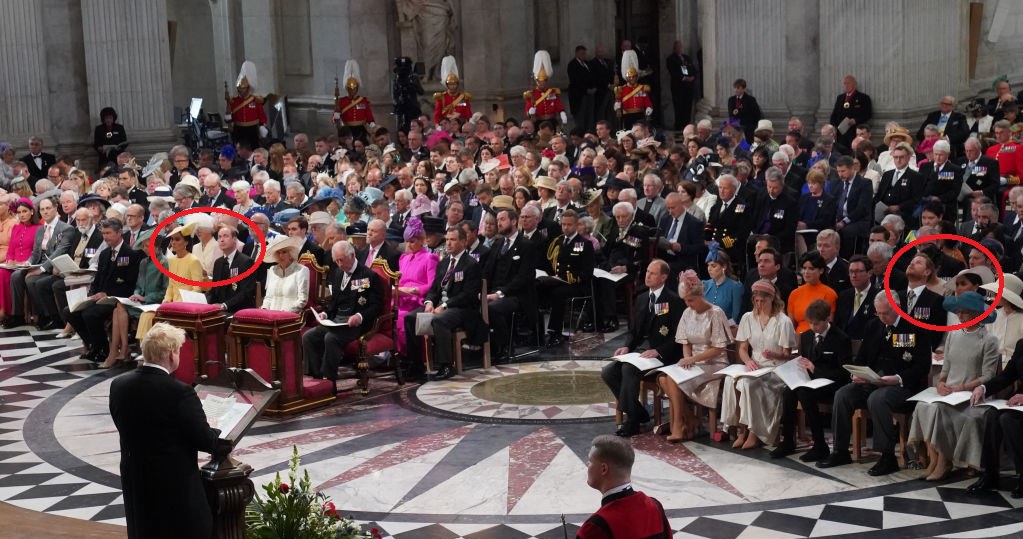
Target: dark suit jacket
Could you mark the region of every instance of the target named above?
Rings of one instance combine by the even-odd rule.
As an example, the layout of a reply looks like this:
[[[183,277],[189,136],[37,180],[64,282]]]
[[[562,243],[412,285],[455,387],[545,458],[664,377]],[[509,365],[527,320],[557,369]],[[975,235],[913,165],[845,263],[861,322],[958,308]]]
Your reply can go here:
[[[448,271],[452,258],[450,254],[446,255],[444,259],[436,265],[435,276],[429,290],[424,298],[424,302],[431,302],[434,306],[438,306],[442,303],[443,291],[447,292],[446,308],[453,308],[479,310],[481,301],[479,295],[482,277],[482,268],[470,254],[464,250],[459,257],[451,277],[445,282],[444,278]]]
[[[872,102],[870,96],[857,90],[849,98],[849,108],[845,108],[846,98],[846,93],[839,94],[836,98],[836,101],[829,119],[831,124],[837,128],[842,121],[846,118],[851,118],[855,120],[857,125],[868,123],[872,116]],[[847,145],[852,141],[855,135],[856,128],[851,126],[844,134],[838,132],[838,140]]]
[[[109,410],[119,434],[121,459],[120,470],[129,538],[160,538],[183,537],[208,538],[212,536],[213,522],[197,463],[197,451],[211,453],[216,450],[220,431],[209,426],[199,400],[193,388],[154,366],[144,366],[114,379],[110,387]]]
[[[1018,381],[1023,381],[1023,339],[1016,343],[1012,356],[1007,364],[1001,372],[986,383],[984,385],[987,397],[994,396],[1006,388],[1011,386]]]
[[[491,250],[485,246],[482,236],[479,236],[476,247],[472,248],[471,246],[467,247],[469,254],[480,264],[482,272],[482,268],[486,267]]]
[[[937,197],[944,206],[944,219],[951,222],[956,220],[958,204],[958,197],[961,190],[963,179],[963,171],[961,167],[947,161],[939,170],[935,170],[935,163],[927,162],[920,166],[919,173],[925,178],[924,195],[930,197]]]
[[[849,262],[839,257],[835,262],[833,267],[829,269],[826,268],[822,280],[825,284],[832,288],[837,293],[850,287],[848,272],[849,266]]]
[[[730,120],[739,120],[747,141],[752,141],[754,132],[757,124],[763,117],[762,111],[756,99],[748,93],[745,93],[741,101],[741,109],[737,100],[737,96],[733,95],[728,98],[728,115]]]
[[[713,239],[720,242],[734,263],[742,264],[744,259],[742,255],[746,248],[746,242],[750,234],[756,211],[755,207],[750,203],[740,200],[736,196],[729,204],[728,208],[722,212],[723,202],[720,198],[716,201],[708,216],[708,223],[714,230]],[[732,247],[727,247],[722,240],[726,236],[735,241]]]
[[[794,273],[785,267],[781,267],[773,284],[774,284],[782,300],[787,303],[787,300],[792,291],[799,287]],[[756,266],[752,266],[743,283],[744,288],[743,301],[743,312],[752,310],[752,292],[751,288],[752,284],[761,279]]]
[[[384,240],[379,249],[375,254],[374,258],[380,258],[384,259],[391,270],[396,272],[398,269],[400,254],[397,249],[388,242]],[[357,259],[359,265],[366,266],[366,258],[369,252],[369,245],[365,249],[357,251]]]
[[[953,153],[957,155],[962,155],[963,146],[970,133],[970,127],[964,114],[952,111],[944,128],[944,134],[948,139],[952,148]],[[940,110],[929,113],[917,132],[917,140],[924,140],[924,129],[927,125],[932,124],[936,126],[940,120],[941,114]]]
[[[862,340],[867,321],[873,318],[875,312],[873,304],[874,297],[881,291],[877,287],[870,285],[863,296],[859,309],[854,313],[855,296],[856,290],[851,287],[839,292],[836,304],[836,310],[834,314],[834,323],[845,330],[846,334],[853,339]]]
[[[914,216],[914,211],[919,204],[924,191],[925,180],[919,173],[907,167],[897,184],[893,186],[893,180],[896,170],[894,169],[886,171],[883,175],[874,198],[874,202],[881,202],[889,206],[897,206],[899,214],[907,225],[907,229],[914,228],[917,220]]]
[[[889,278],[889,283],[892,290],[901,291],[907,290],[908,286],[908,281],[903,271],[896,267],[893,268]],[[879,290],[883,290],[883,274],[880,276],[871,276],[871,285]],[[908,258],[908,256],[904,256],[903,258]]]
[[[142,257],[147,256],[144,252],[133,250],[126,242],[122,242],[120,248],[111,261],[111,248],[96,255],[100,257],[96,275],[89,288],[89,297],[102,291],[109,296],[124,297],[130,297],[134,292],[138,277],[139,265]]]
[[[658,310],[662,313],[650,315],[649,308],[649,290],[638,293],[634,301],[634,311],[636,319],[631,328],[627,347],[631,352],[638,348],[644,340],[648,340],[650,348],[657,350],[663,363],[667,365],[678,361],[682,356],[682,346],[675,341],[675,329],[677,328],[685,306],[680,297],[665,286],[656,301],[658,305],[667,303],[667,312],[663,312],[663,308]]]
[[[29,264],[41,264],[44,274],[52,271],[52,259],[63,254],[73,256],[73,251],[81,235],[76,228],[56,218],[53,229],[46,245],[42,245],[42,240],[45,234],[45,223],[36,230],[34,238],[33,250],[30,257]]]
[[[668,262],[673,276],[685,269],[695,269],[700,268],[707,250],[703,240],[704,230],[704,224],[690,214],[684,212],[680,218],[680,229],[677,233],[677,241],[682,249],[677,253],[662,249],[658,249],[658,255]],[[667,238],[675,218],[666,212],[662,216],[658,228],[660,237]]]
[[[514,242],[505,254],[500,254],[504,243],[494,243],[493,248],[493,254],[489,257],[488,264],[484,271],[488,284],[488,293],[495,293],[499,291],[506,295],[521,298],[531,297],[529,293],[534,292],[535,271],[537,267],[536,249],[531,241],[524,237],[521,232],[516,235]]]
[[[779,238],[782,253],[794,251],[796,225],[799,219],[798,201],[783,190],[780,195],[774,200],[765,192],[755,201],[749,201],[757,206],[759,213],[754,222],[753,231],[760,234],[767,234]]]
[[[564,235],[558,236],[551,244],[558,243],[558,250],[556,275],[572,283],[579,283],[588,284],[593,277],[592,273],[594,268],[594,253],[593,244],[579,234],[575,235],[566,247]]]
[[[254,274],[234,283],[211,288],[207,293],[208,303],[215,304],[225,303],[227,312],[233,313],[245,308],[255,307],[255,283]],[[223,281],[242,274],[252,266],[253,262],[250,258],[240,252],[236,252],[229,268],[224,257],[217,260],[214,265],[212,277],[213,281]]]
[[[634,277],[638,276],[646,261],[647,246],[649,239],[649,228],[635,221],[629,225],[624,237],[619,240],[620,230],[616,221],[612,220],[612,225],[602,251],[604,260],[602,269],[609,270],[616,266],[625,266],[629,274]]]
[[[542,216],[542,221],[548,223],[557,223],[556,218],[557,212],[557,208],[555,205],[544,210]],[[565,210],[571,209],[579,211],[575,204],[569,203]]]
[[[925,287],[916,301],[912,312],[907,310],[907,289],[896,289],[900,295],[900,306],[902,310],[914,318],[932,325],[945,325],[947,321],[947,313],[943,307],[943,297]],[[922,337],[928,340],[928,347],[932,350],[942,346],[944,332],[926,330],[905,322],[909,326],[922,333]]]
[[[361,264],[357,263],[350,279],[346,286],[342,288],[343,271],[337,267],[333,268],[328,275],[328,282],[332,290],[332,294],[325,311],[328,319],[338,322],[346,322],[349,317],[357,313],[362,314],[362,322],[358,329],[361,335],[372,329],[373,321],[384,313],[382,284],[378,275],[372,270]]]
[[[928,338],[920,334],[925,331],[910,323],[900,319],[891,331],[875,317],[866,326],[865,335],[856,359],[856,364],[869,366],[881,376],[899,375],[902,379],[903,386],[914,393],[923,389],[927,383],[926,379],[931,363],[931,349]],[[903,343],[896,346],[892,343]]]
[[[793,162],[790,165],[783,179],[785,184],[791,195],[795,196],[801,193],[808,171],[807,169]]]
[[[230,209],[234,204],[234,200],[228,196],[224,189],[221,189],[215,198],[211,198],[204,192],[199,199],[198,203],[200,207],[215,207],[224,206]]]
[[[849,379],[850,375],[842,366],[851,362],[851,346],[850,337],[838,327],[838,323],[832,323],[819,346],[815,345],[816,335],[811,329],[800,334],[799,347],[802,356],[814,363],[814,372],[810,375],[812,379],[825,378],[835,381],[838,385]]]
[[[39,179],[48,177],[48,169],[56,163],[56,159],[53,154],[42,152],[40,155],[43,164],[42,168],[37,166],[34,159],[31,154],[27,154],[20,159],[27,166],[29,174],[29,181],[34,193],[35,182]]]
[[[858,175],[853,178],[846,203],[846,216],[848,220],[847,224],[862,223],[869,226],[873,219],[873,187],[871,181]],[[836,222],[838,221],[842,211],[838,204],[843,188],[842,180],[838,179],[828,183],[828,191],[835,200]]]
[[[94,226],[92,234],[86,239],[85,249],[79,262],[79,266],[82,270],[88,268],[92,257],[98,252],[103,242],[101,230],[98,226]],[[81,240],[81,233],[79,233],[79,239],[68,254],[73,258],[77,245]],[[88,253],[92,253],[90,256]]]
[[[1000,183],[1000,172],[998,160],[982,155],[977,160],[975,168],[966,169],[969,167],[969,161],[964,158],[957,162],[963,169],[963,181],[972,191],[981,191],[986,196],[997,203],[997,196]]]

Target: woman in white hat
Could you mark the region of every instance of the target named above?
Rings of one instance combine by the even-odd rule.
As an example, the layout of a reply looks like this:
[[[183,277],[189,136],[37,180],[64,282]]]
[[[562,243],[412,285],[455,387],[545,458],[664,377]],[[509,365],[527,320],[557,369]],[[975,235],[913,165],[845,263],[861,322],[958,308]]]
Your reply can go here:
[[[267,247],[266,258],[277,263],[267,274],[266,290],[262,305],[263,309],[286,311],[301,314],[305,308],[307,303],[309,287],[309,269],[297,262],[299,252],[305,242],[305,238],[299,238],[280,236]]]
[[[999,340],[1002,364],[1003,368],[1008,362],[1016,348],[1016,343],[1023,338],[1023,280],[1013,274],[1005,273],[1003,295],[996,311],[997,318],[990,328],[990,332]],[[983,284],[981,288],[992,296],[997,293],[999,282],[995,281]]]

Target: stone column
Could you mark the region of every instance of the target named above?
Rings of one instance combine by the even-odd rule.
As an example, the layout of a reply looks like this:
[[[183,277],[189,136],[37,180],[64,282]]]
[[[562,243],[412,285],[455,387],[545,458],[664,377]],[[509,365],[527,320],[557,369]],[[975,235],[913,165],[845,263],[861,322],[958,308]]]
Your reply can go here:
[[[234,94],[234,85],[243,60],[251,60],[257,67],[257,84],[255,92],[258,96],[273,92],[279,92],[283,71],[280,66],[281,50],[281,40],[279,34],[276,0],[247,0],[241,3],[242,39],[244,53],[242,58],[233,68],[228,81],[229,91]]]
[[[820,36],[819,18],[820,4],[819,0],[790,0],[785,3],[785,16],[780,28],[784,33],[784,73],[786,116],[798,116],[806,126],[814,126],[814,115],[819,106],[821,84],[825,84],[818,76],[818,68],[820,60],[819,44]],[[788,117],[775,117],[774,121],[775,135],[777,139],[784,140]]]
[[[240,0],[209,0],[210,4],[215,66],[216,80],[216,98],[210,103],[204,103],[205,110],[209,112],[218,111],[222,114],[226,114],[226,103],[223,97],[223,84],[227,82],[229,92],[233,92],[233,86],[242,62],[242,52],[244,47],[242,42],[241,11]],[[179,39],[187,39],[179,27]]]
[[[0,85],[0,128],[9,142],[19,149],[19,156],[28,146],[28,138],[34,135],[42,137],[49,152],[55,142],[50,133],[51,120],[48,93],[47,73],[50,68],[45,53],[44,38],[49,32],[43,22],[42,3],[32,0],[7,0],[0,3],[0,20],[5,21],[4,36],[0,50],[0,72],[5,73],[4,83]]]
[[[114,107],[127,131],[131,151],[143,162],[153,153],[167,150],[177,137],[172,116],[173,108],[166,7],[165,0],[94,0],[82,3],[82,22],[85,29],[84,45],[90,109],[96,118],[100,109],[106,106]]]

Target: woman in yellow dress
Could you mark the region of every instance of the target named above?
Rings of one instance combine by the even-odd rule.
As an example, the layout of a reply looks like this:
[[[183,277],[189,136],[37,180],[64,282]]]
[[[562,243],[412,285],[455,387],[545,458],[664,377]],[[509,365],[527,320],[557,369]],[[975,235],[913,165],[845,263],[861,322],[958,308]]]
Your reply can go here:
[[[175,227],[168,236],[170,248],[173,255],[167,261],[169,271],[175,276],[194,281],[201,281],[205,280],[203,268],[200,260],[190,252],[191,237],[196,225],[192,224]],[[184,284],[175,279],[170,279],[162,303],[183,301],[179,291],[184,290],[202,292],[203,288],[193,285]],[[141,340],[152,326],[155,316],[155,312],[143,312],[139,319],[136,338]]]

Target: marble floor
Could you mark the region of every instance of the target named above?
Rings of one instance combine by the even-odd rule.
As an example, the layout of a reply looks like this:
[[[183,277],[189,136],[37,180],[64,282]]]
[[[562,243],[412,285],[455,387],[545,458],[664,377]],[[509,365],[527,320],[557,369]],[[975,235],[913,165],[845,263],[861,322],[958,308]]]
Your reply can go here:
[[[233,454],[252,466],[256,484],[269,481],[278,470],[284,472],[294,444],[316,487],[330,496],[343,513],[400,539],[553,539],[574,536],[574,529],[599,505],[600,495],[585,484],[586,453],[593,436],[614,431],[612,395],[594,389],[592,382],[608,351],[620,345],[624,336],[618,335],[584,356],[572,357],[564,347],[508,365],[470,370],[447,381],[399,386],[383,379],[375,381],[367,398],[346,391],[334,406],[290,419],[258,421]],[[1023,500],[1013,500],[1005,490],[973,497],[964,488],[973,480],[960,474],[938,484],[915,480],[920,473],[909,469],[880,479],[866,475],[869,462],[822,471],[793,457],[772,461],[764,449],[738,451],[705,437],[675,446],[648,432],[631,439],[637,451],[634,485],[662,501],[677,537],[737,538],[804,537],[1023,537]],[[106,408],[110,381],[125,370],[102,371],[79,359],[80,340],[58,340],[53,332],[29,332],[25,327],[0,333],[0,501],[29,510],[97,522],[123,524],[123,505],[119,489],[117,435]],[[529,394],[516,394],[515,377],[557,380],[569,394],[577,384],[591,397],[529,403]]]

